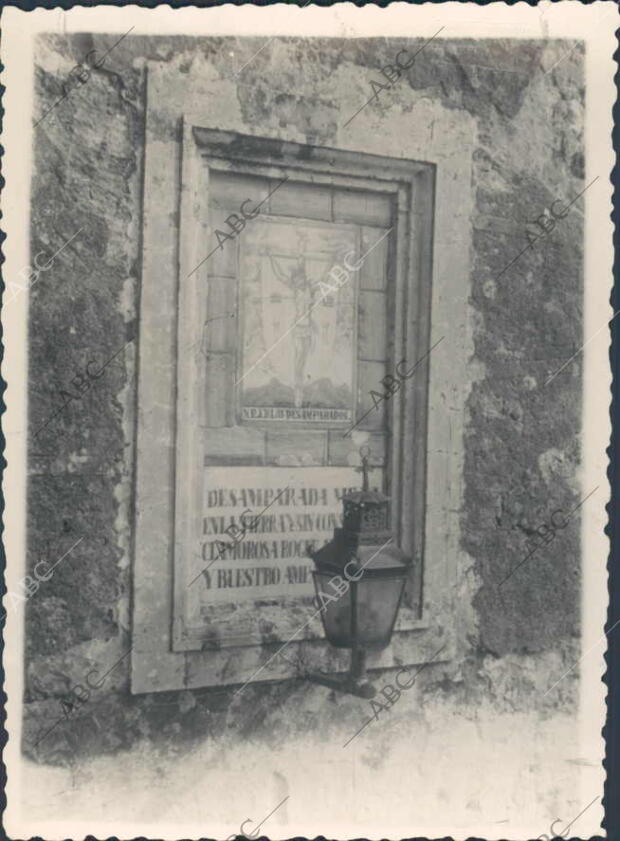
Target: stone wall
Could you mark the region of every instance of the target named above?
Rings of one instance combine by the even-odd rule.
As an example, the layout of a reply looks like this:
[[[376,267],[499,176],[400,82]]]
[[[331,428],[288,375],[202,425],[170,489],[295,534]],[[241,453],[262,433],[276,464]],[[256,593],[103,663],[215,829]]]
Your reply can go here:
[[[146,59],[188,65],[199,50],[220,74],[231,77],[263,43],[226,38],[146,38],[129,35],[112,50],[104,65],[54,107],[72,68],[94,47],[101,56],[117,38],[82,36],[41,39],[36,80],[39,115],[54,106],[36,127],[31,252],[54,252],[80,231],[31,291],[30,392],[31,470],[29,484],[29,567],[42,557],[54,561],[82,538],[27,607],[26,714],[23,749],[35,762],[65,765],[146,744],[162,751],[168,759],[204,741],[220,746],[249,739],[282,745],[316,731],[338,733],[350,711],[350,699],[326,699],[327,691],[296,680],[247,687],[240,703],[225,689],[130,696],[128,659],[123,659],[83,707],[39,741],[60,715],[59,698],[96,667],[100,675],[131,646],[130,620],[136,377],[136,333],[141,281],[141,188],[143,168]],[[584,104],[581,48],[570,52],[562,42],[437,40],[422,52],[408,75],[367,106],[382,113],[412,110],[421,96],[470,113],[478,123],[472,187],[475,200],[471,310],[475,352],[470,362],[471,390],[466,421],[465,502],[461,515],[469,566],[458,571],[458,659],[450,664],[426,668],[416,684],[416,709],[395,710],[393,721],[422,731],[439,709],[444,719],[508,715],[533,716],[543,730],[546,719],[574,714],[575,674],[546,697],[542,690],[578,658],[580,571],[578,512],[544,551],[537,552],[498,589],[499,582],[527,555],[526,539],[560,507],[566,512],[578,503],[580,358],[545,386],[546,379],[580,348],[581,340],[582,211],[578,201],[554,229],[508,266],[528,244],[525,227],[559,199],[565,205],[583,189],[582,121]],[[304,132],[309,143],[332,146],[341,115],[320,95],[321,83],[345,63],[365,74],[392,62],[397,51],[411,42],[380,38],[347,40],[281,38],[255,57],[243,72],[236,105],[258,134],[268,113]],[[87,362],[103,363],[118,354],[84,394],[61,407]],[[362,94],[352,90],[352,112]]]

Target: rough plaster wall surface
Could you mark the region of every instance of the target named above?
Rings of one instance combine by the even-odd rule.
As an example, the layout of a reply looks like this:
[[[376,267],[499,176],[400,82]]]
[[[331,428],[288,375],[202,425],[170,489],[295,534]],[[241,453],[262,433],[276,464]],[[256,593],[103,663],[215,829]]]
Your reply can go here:
[[[119,817],[136,822],[136,834],[143,833],[145,821],[157,827],[152,837],[163,837],[166,825],[176,825],[175,837],[213,837],[216,824],[235,834],[243,820],[251,818],[250,830],[288,795],[290,799],[261,830],[270,838],[291,837],[284,827],[304,825],[306,838],[324,834],[327,818],[336,838],[351,837],[352,822],[363,828],[365,837],[396,838],[406,835],[394,825],[391,815],[397,814],[410,826],[410,834],[432,837],[534,838],[546,831],[556,817],[567,823],[583,808],[574,784],[573,717],[562,714],[536,722],[530,713],[500,714],[489,705],[457,712],[452,702],[420,705],[419,699],[407,696],[345,749],[341,731],[337,740],[320,743],[308,735],[299,736],[293,750],[281,728],[286,720],[282,707],[266,720],[262,734],[240,741],[223,732],[216,742],[208,738],[175,752],[157,750],[144,741],[128,755],[104,756],[72,768],[31,766],[28,773],[29,809],[31,819],[79,817],[88,801],[91,822]],[[331,701],[320,698],[321,726],[330,713]],[[272,748],[258,757],[255,739],[267,739]],[[348,716],[352,736],[366,712]],[[306,706],[307,700],[301,692],[296,700]],[[242,777],[255,782],[250,786],[241,782]]]
[[[471,311],[475,349],[466,424],[463,529],[470,566],[458,572],[459,657],[451,664],[428,668],[402,710],[395,708],[388,727],[376,721],[371,742],[357,748],[355,773],[365,773],[403,739],[415,747],[412,774],[424,765],[415,802],[440,804],[454,775],[462,775],[464,824],[478,809],[501,820],[483,764],[497,745],[515,750],[525,729],[547,757],[505,770],[503,803],[516,814],[533,804],[521,798],[529,791],[541,814],[556,816],[552,788],[531,782],[565,779],[566,762],[574,756],[574,674],[544,697],[550,674],[560,676],[578,657],[580,564],[577,516],[545,551],[537,554],[498,591],[498,583],[526,553],[525,540],[557,508],[570,508],[578,501],[579,359],[546,387],[544,380],[580,347],[582,219],[578,204],[552,233],[503,270],[526,244],[525,227],[556,199],[568,202],[582,189],[581,121],[584,97],[579,47],[548,73],[567,48],[556,43],[436,41],[403,80],[368,105],[362,118],[379,127],[425,100],[470,113],[478,123],[472,187],[475,198]],[[263,43],[259,40],[127,37],[85,85],[78,87],[41,122],[36,133],[32,250],[56,250],[79,230],[59,262],[31,292],[30,424],[36,432],[61,404],[58,395],[90,359],[102,362],[130,342],[89,392],[59,413],[36,438],[29,488],[30,522],[29,565],[41,557],[56,559],[81,536],[85,539],[28,606],[25,747],[37,786],[63,778],[66,771],[41,768],[40,762],[80,769],[81,784],[99,768],[113,769],[106,755],[124,751],[135,770],[146,756],[158,755],[164,788],[174,775],[175,756],[189,752],[203,768],[247,741],[275,745],[289,775],[291,745],[319,729],[331,745],[362,701],[332,698],[327,691],[296,681],[246,688],[239,704],[228,690],[129,696],[127,661],[121,662],[87,704],[33,749],[37,736],[59,716],[58,700],[92,668],[113,664],[130,646],[131,543],[136,347],[133,341],[139,308],[141,195],[146,60],[157,60],[188,68],[198,50],[220,77],[231,78]],[[357,87],[351,90],[351,112],[369,95],[370,81],[406,42],[382,39],[339,41],[283,38],[259,54],[246,69],[230,107],[241,114],[249,134],[275,124],[312,143],[331,145],[342,117],[325,97],[328,77],[354,68]],[[90,48],[105,51],[112,42],[104,36],[49,37],[40,41],[37,81],[40,114],[61,96],[61,81]],[[444,730],[471,752],[471,772],[460,769]],[[133,815],[129,798],[113,807]]]

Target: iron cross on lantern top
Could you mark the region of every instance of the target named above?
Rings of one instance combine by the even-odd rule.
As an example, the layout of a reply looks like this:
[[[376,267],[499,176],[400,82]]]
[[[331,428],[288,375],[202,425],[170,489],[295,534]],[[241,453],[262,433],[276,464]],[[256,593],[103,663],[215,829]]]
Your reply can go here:
[[[369,491],[369,486],[368,475],[370,470],[375,468],[370,466],[369,459],[371,452],[369,445],[363,445],[359,451],[361,458],[361,466],[354,468],[356,472],[361,472],[363,477],[362,490],[365,491]]]

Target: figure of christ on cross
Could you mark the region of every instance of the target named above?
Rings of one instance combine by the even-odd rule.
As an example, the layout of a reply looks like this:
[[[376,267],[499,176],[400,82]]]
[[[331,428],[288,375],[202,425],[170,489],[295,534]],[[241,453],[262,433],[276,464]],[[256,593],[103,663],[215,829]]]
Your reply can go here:
[[[283,271],[276,258],[270,255],[271,264],[276,277],[293,292],[295,308],[295,317],[293,330],[294,362],[294,404],[296,408],[301,408],[303,401],[303,395],[304,377],[307,359],[315,344],[319,330],[313,316],[314,309],[319,292],[308,276],[305,256],[301,254],[289,268],[287,272]],[[305,244],[300,236],[300,245]]]

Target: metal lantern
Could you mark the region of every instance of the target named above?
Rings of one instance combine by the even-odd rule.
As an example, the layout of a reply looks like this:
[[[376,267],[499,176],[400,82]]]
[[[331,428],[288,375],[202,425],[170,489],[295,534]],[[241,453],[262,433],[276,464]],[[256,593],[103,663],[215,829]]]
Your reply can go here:
[[[351,667],[344,680],[321,674],[311,676],[313,680],[325,685],[363,697],[372,697],[375,693],[374,687],[365,680],[366,649],[381,650],[389,645],[410,566],[410,560],[392,540],[388,522],[388,496],[368,489],[368,446],[359,450],[362,457],[363,490],[343,496],[343,527],[334,529],[334,538],[319,550],[309,553],[315,564],[313,575],[326,638],[334,647],[351,649]]]

